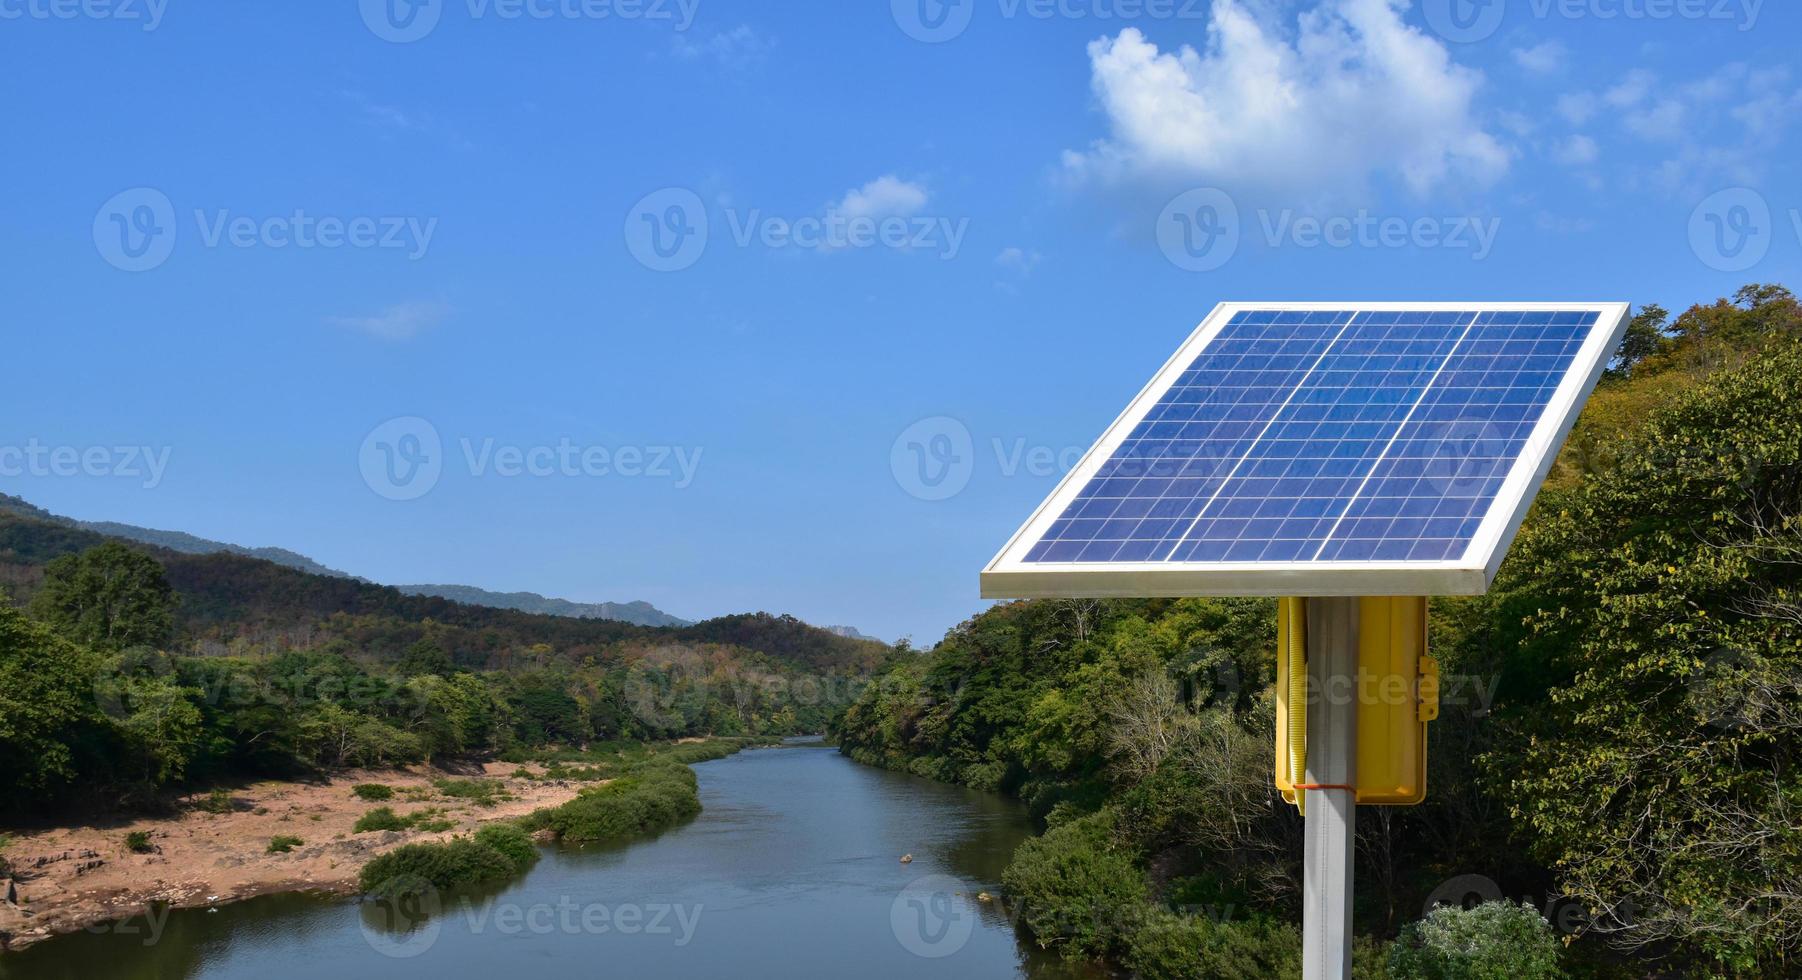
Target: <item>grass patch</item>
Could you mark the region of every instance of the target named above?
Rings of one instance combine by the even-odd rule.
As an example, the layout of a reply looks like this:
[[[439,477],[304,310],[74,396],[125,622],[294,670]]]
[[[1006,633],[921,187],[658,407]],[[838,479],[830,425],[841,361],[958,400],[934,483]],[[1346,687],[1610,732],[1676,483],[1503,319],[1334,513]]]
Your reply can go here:
[[[434,785],[440,794],[446,797],[469,800],[481,806],[495,806],[499,801],[514,798],[505,791],[504,784],[499,780],[481,779],[442,778],[434,781]]]
[[[372,783],[365,783],[352,786],[352,792],[357,798],[372,802],[379,802],[393,799],[394,791],[389,785]]]
[[[440,832],[452,829],[456,826],[456,821],[446,818],[442,808],[427,808],[404,815],[398,814],[390,807],[379,807],[366,812],[353,827],[354,833],[418,830],[428,832]]]
[[[266,849],[267,854],[278,854],[287,853],[304,844],[304,840],[298,837],[289,835],[279,835],[272,837]]]
[[[221,788],[215,788],[198,804],[198,808],[206,812],[216,814],[227,814],[233,812],[235,808],[235,803],[229,790]]]
[[[155,848],[151,841],[150,832],[141,830],[127,833],[124,842],[125,848],[130,852],[136,854],[144,854],[153,852]]]

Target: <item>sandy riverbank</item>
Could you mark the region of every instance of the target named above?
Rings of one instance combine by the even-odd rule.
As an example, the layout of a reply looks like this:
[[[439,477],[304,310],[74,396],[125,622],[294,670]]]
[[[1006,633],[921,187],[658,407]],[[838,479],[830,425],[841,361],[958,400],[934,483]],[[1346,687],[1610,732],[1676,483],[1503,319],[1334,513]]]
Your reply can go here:
[[[320,783],[262,782],[232,790],[234,812],[215,814],[192,808],[199,798],[186,799],[179,815],[36,831],[13,831],[4,855],[15,871],[18,906],[5,902],[4,885],[0,885],[0,934],[13,950],[55,935],[141,914],[155,902],[165,902],[177,908],[205,907],[283,891],[353,892],[358,871],[372,857],[406,843],[444,839],[497,819],[520,816],[573,798],[584,783],[517,778],[515,764],[493,763],[460,776],[501,780],[508,797],[489,807],[439,793],[433,781],[447,774],[425,769],[344,772]],[[353,833],[353,825],[366,811],[385,804],[402,816],[431,808],[456,826],[442,832],[404,831]],[[392,786],[395,798],[377,803],[356,798],[350,787],[363,782]],[[284,855],[265,853],[271,839],[279,834],[301,838],[305,842]],[[152,853],[130,853],[124,839],[133,831],[148,832]]]

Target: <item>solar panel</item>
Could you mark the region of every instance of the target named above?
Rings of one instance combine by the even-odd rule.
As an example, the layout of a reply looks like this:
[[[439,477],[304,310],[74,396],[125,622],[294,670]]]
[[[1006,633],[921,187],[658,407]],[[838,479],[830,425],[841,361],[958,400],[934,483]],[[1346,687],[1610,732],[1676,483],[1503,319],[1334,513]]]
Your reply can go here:
[[[1253,594],[1470,594],[1485,590],[1536,489],[1626,325],[1625,304],[1224,304],[1216,309],[982,574],[986,596]]]

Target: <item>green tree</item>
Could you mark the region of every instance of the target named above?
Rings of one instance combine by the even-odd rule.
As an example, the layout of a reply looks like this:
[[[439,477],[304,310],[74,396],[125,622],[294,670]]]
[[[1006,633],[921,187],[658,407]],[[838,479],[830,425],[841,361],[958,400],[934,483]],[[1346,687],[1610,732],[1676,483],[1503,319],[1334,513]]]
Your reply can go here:
[[[1669,313],[1660,306],[1653,304],[1642,307],[1630,321],[1609,370],[1611,375],[1621,377],[1630,376],[1636,366],[1668,349],[1671,343],[1668,333]]]
[[[115,653],[135,646],[164,647],[172,636],[174,596],[156,559],[112,540],[76,554],[59,557],[46,564],[44,584],[30,606],[35,617],[54,626],[75,641],[103,653]]]
[[[450,657],[441,646],[430,639],[421,639],[408,647],[397,664],[397,672],[403,676],[410,677],[422,675],[450,676],[455,669]]]
[[[1486,760],[1517,821],[1572,895],[1597,912],[1597,930],[1630,947],[1672,943],[1754,973],[1802,955],[1802,755],[1802,346],[1791,342],[1692,389],[1620,448],[1618,465],[1568,493],[1543,497],[1504,574],[1500,603],[1528,625],[1511,660],[1538,678],[1539,697],[1526,690],[1504,715],[1512,737]]]
[[[117,725],[140,758],[142,778],[148,783],[161,784],[179,781],[185,777],[190,761],[198,751],[204,733],[201,713],[191,699],[192,691],[166,679],[154,678],[128,680],[125,694],[129,712]]]
[[[82,729],[97,722],[91,693],[100,660],[10,608],[0,604],[0,785],[6,788],[0,798],[0,810],[16,810],[27,804],[27,794],[60,789],[75,778],[75,757],[70,746],[80,738]]]

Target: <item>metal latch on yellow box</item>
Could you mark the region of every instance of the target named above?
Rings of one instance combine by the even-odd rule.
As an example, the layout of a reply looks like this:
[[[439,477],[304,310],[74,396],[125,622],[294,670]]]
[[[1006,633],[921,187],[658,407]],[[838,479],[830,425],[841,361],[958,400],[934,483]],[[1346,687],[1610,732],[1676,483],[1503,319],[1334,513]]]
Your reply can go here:
[[[1427,724],[1439,716],[1439,665],[1427,652],[1427,608],[1423,597],[1367,597],[1359,600],[1359,669],[1353,691],[1358,699],[1356,801],[1365,805],[1414,805],[1424,800],[1426,789]],[[1279,600],[1275,784],[1286,800],[1299,805],[1295,785],[1304,781],[1306,749],[1306,668],[1305,599]]]

